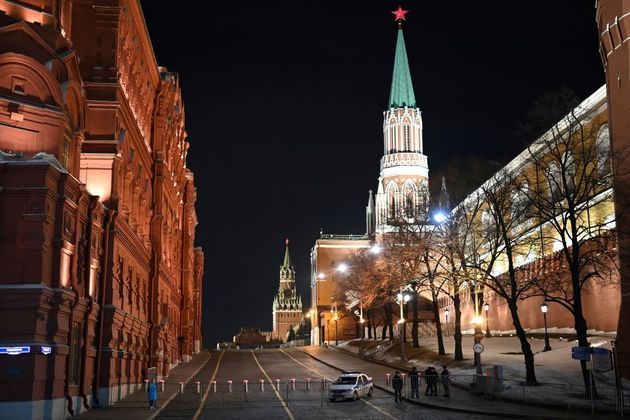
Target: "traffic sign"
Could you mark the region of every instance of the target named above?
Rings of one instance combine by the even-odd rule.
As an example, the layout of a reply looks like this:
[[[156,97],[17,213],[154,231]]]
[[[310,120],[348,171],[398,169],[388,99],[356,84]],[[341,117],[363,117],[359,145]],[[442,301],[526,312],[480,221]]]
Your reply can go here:
[[[590,360],[591,348],[589,347],[572,347],[572,359],[579,360]]]
[[[473,351],[476,353],[481,353],[484,351],[484,347],[483,344],[479,343],[475,343],[473,346]]]
[[[586,360],[586,370],[592,370],[593,366],[592,365],[592,361],[588,360],[587,362]]]
[[[480,331],[476,331],[478,332],[475,332],[474,337],[475,341],[479,342],[480,341],[484,338],[484,333]]]

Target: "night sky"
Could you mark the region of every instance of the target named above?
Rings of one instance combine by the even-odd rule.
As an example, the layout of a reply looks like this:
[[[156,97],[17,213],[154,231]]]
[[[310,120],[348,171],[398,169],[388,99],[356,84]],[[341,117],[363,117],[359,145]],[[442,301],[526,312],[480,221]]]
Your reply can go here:
[[[203,290],[203,331],[206,348],[221,340],[230,340],[242,325],[272,330],[271,305],[277,290],[285,237],[291,238],[291,253],[297,273],[297,286],[307,311],[310,301],[310,251],[322,228],[324,233],[361,234],[365,231],[364,213],[369,189],[376,189],[382,148],[382,114],[388,102],[397,28],[391,13],[400,3],[388,1],[244,1],[201,7],[198,2],[181,0],[166,8],[163,2],[143,0],[142,4],[158,63],[180,73],[190,145],[187,165],[194,171],[198,197],[197,244],[204,248],[206,261]],[[456,156],[471,155],[503,164],[515,156],[530,140],[518,135],[517,127],[540,94],[568,86],[583,100],[605,82],[598,50],[594,0],[539,0],[517,1],[492,1],[400,2],[409,12],[403,26],[416,99],[423,113],[425,154],[429,157],[430,174],[440,173]]]

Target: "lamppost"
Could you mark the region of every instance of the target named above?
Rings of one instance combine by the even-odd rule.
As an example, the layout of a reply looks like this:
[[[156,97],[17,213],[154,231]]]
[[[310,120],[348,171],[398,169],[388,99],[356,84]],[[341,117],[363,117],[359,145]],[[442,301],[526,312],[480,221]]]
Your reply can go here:
[[[486,316],[486,336],[488,339],[491,335],[489,327],[489,316],[488,318],[489,305],[488,303],[484,303],[483,308],[485,312]]]
[[[547,317],[546,315],[548,310],[548,306],[544,301],[542,305],[541,303],[541,310],[543,314],[544,320],[545,335],[544,336],[545,342],[545,346],[543,350],[543,351],[547,351],[551,350],[548,333],[547,326]]]
[[[405,342],[404,338],[405,326],[405,322],[403,310],[404,304],[410,300],[410,296],[403,292],[403,287],[401,287],[400,291],[397,295],[397,300],[400,307],[400,318],[398,322],[399,328],[399,332],[401,343],[401,363],[404,363],[406,361],[405,352]]]
[[[445,308],[444,310],[445,318],[445,322],[448,334],[449,332],[450,334],[449,317],[449,312],[450,314],[449,308]]]
[[[481,319],[479,308],[478,281],[473,279],[474,285],[475,312],[475,316],[473,319],[474,329],[475,333],[474,338],[476,348],[477,344],[481,345],[481,341],[484,335],[481,329],[482,317]],[[483,349],[482,345],[480,351],[474,350],[474,358],[476,369],[477,375],[482,375],[483,373],[481,366],[481,352]]]
[[[317,318],[319,331],[319,344],[320,346],[324,345],[325,341],[325,333],[328,331],[325,331],[324,318],[325,320],[325,312],[323,311],[319,313],[319,318]]]
[[[337,310],[336,305],[335,304],[335,308],[333,314],[333,319],[335,326],[335,346],[338,346],[337,324],[339,318]]]
[[[481,330],[481,326],[482,318],[479,316],[475,316],[473,319],[475,334],[475,343],[481,343],[479,337],[483,337],[483,334]],[[474,361],[476,368],[476,375],[482,375],[483,373],[481,366],[481,351],[474,351]]]

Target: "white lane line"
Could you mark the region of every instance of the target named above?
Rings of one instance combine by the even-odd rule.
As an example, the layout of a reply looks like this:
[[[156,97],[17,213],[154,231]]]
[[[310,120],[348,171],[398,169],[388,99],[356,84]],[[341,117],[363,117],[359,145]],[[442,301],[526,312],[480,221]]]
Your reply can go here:
[[[200,404],[192,418],[192,420],[197,420],[200,414],[207,399],[211,386],[211,384],[214,380],[218,371],[221,360],[225,352],[225,350],[223,350],[220,355],[218,360],[211,378],[207,387],[206,391]]]
[[[177,391],[171,395],[169,399],[156,410],[153,415],[148,418],[148,420],[152,420],[171,402],[179,392]],[[212,359],[212,355],[210,355],[206,361],[190,376],[186,382],[187,383]]]
[[[310,367],[305,365],[286,352],[282,349],[280,349],[280,351],[297,363],[306,368],[312,371],[326,379],[330,381],[333,381],[325,375]],[[396,420],[396,418],[381,409],[373,404],[363,399],[360,400],[375,409],[386,416],[392,419]]]
[[[258,366],[268,380],[278,399],[281,403],[288,415],[291,420],[295,420],[295,418],[289,409],[286,403],[274,385],[273,382],[261,365],[255,355],[253,351],[251,349],[251,353]]]

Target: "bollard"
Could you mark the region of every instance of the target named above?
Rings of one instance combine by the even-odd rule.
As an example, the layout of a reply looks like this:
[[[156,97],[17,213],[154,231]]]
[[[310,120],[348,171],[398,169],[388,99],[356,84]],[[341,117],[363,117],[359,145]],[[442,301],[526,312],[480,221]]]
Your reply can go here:
[[[148,382],[150,382],[146,379],[145,378],[144,383],[145,387],[144,388],[145,392],[148,388]]]
[[[307,390],[310,390],[311,389],[310,384],[310,378],[306,378],[306,386]]]
[[[183,395],[184,389],[184,382],[179,382],[180,388],[180,393],[182,393]]]
[[[248,381],[246,378],[244,381],[244,391],[247,392],[248,392]]]
[[[390,373],[386,373],[386,383],[389,387],[390,381]]]
[[[264,379],[260,379],[260,390],[261,392],[264,391]]]
[[[201,382],[197,381],[196,384],[197,393],[199,394],[201,391],[200,383]]]
[[[163,392],[164,392],[165,382],[164,380],[160,380],[160,391]]]
[[[227,381],[228,385],[228,392],[230,392],[231,394],[232,390],[232,380],[229,380]]]
[[[217,391],[217,385],[216,381],[213,380],[211,383],[213,388],[213,392],[216,393]]]
[[[292,378],[291,380],[292,384],[291,386],[293,391],[295,391],[296,387],[295,389],[295,382],[296,382],[295,378]]]
[[[278,379],[276,379],[276,386],[279,391],[280,388],[280,380]]]

